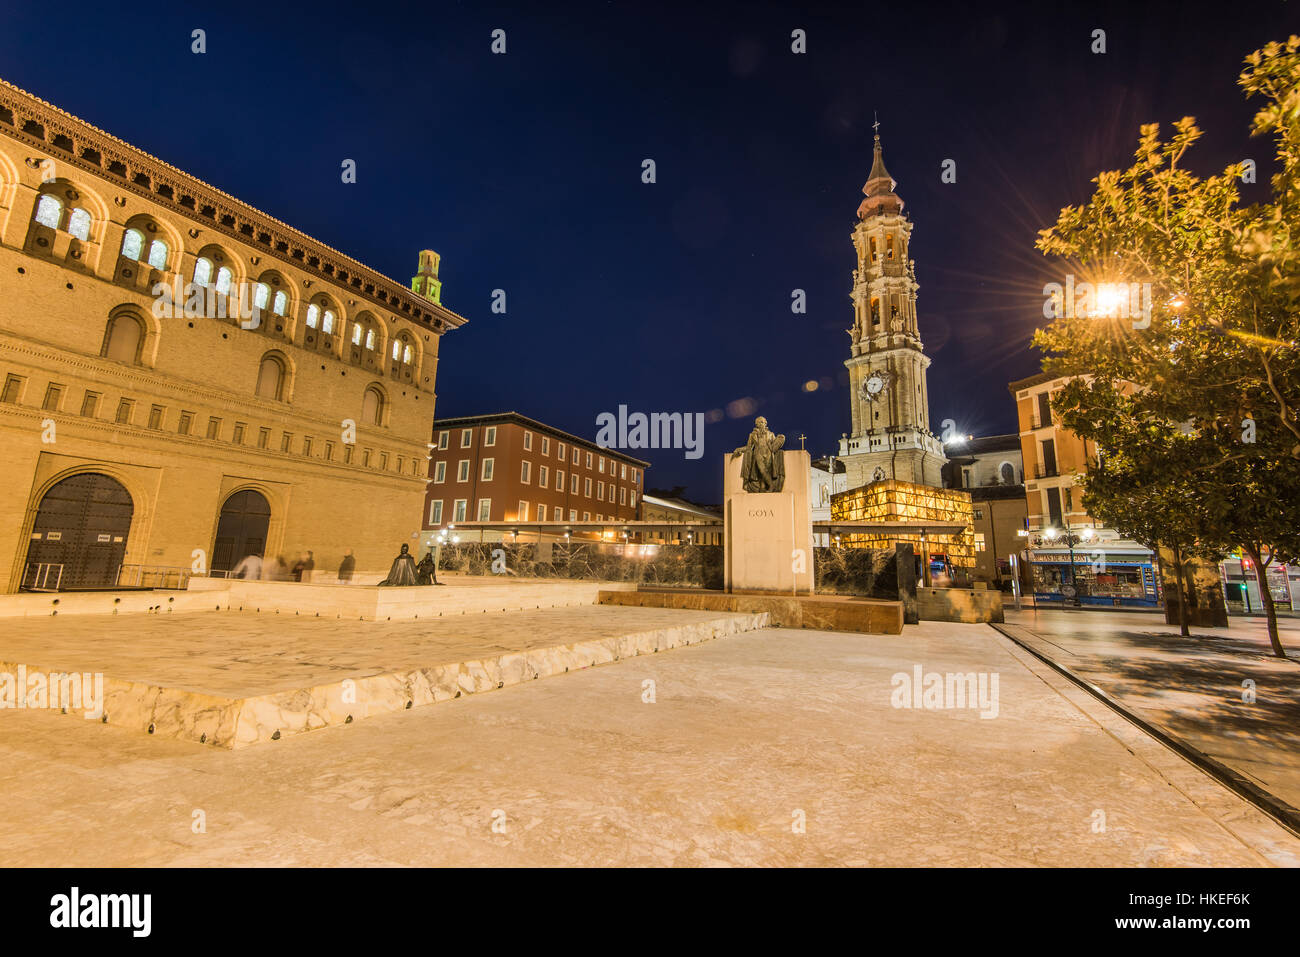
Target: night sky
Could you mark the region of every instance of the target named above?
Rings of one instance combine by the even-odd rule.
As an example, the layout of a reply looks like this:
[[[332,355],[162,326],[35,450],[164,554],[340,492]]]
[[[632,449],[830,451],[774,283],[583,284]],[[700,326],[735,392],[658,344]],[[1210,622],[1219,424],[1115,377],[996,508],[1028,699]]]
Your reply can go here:
[[[593,439],[601,411],[707,412],[749,397],[756,411],[707,426],[703,459],[686,460],[682,451],[632,451],[651,462],[650,487],[686,486],[688,498],[714,503],[721,498],[720,454],[743,443],[758,413],[796,449],[802,431],[814,456],[830,453],[849,424],[846,371],[855,213],[871,162],[873,110],[878,113],[887,164],[913,223],[920,330],[929,356],[932,430],[946,417],[977,436],[1015,430],[1007,382],[1040,371],[1028,340],[1041,319],[1043,282],[1062,281],[1032,244],[1062,206],[1086,201],[1096,172],[1128,165],[1141,123],[1195,115],[1206,134],[1190,161],[1204,175],[1248,156],[1260,163],[1259,186],[1243,188],[1246,200],[1264,197],[1272,145],[1247,135],[1254,109],[1234,84],[1246,53],[1300,29],[1297,2],[1196,4],[952,5],[875,2],[835,6],[603,4],[215,4],[196,14],[153,3],[134,13],[114,4],[9,5],[0,39],[0,76],[405,283],[422,247],[442,254],[443,303],[470,322],[443,338],[437,386],[440,417],[512,410]],[[207,30],[207,54],[190,53],[192,29]],[[792,289],[807,291],[808,314],[791,314]],[[490,53],[493,29],[506,30],[507,54]],[[791,53],[793,29],[807,31],[807,54]],[[1106,29],[1107,53],[1090,52],[1093,29]],[[492,290],[506,290],[507,314],[491,313]],[[357,161],[357,184],[341,183],[341,162]],[[941,163],[956,159],[957,183],[940,182]],[[644,158],[656,161],[657,183],[641,183]]]

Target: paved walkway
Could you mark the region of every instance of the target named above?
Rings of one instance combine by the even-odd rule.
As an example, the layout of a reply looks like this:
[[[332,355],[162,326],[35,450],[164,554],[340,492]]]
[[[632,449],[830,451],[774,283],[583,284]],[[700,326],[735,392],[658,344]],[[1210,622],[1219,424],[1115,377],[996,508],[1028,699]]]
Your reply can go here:
[[[1295,808],[1300,808],[1300,620],[1288,619],[1279,622],[1280,637],[1290,660],[1273,658],[1263,619],[1232,618],[1227,629],[1193,628],[1190,638],[1181,638],[1178,626],[1165,626],[1163,619],[1141,614],[1106,613],[1089,615],[1071,611],[1007,612],[1006,624],[1023,628],[1033,636],[1030,645],[1078,676],[1090,681],[1152,723],[1239,772]]]
[[[9,865],[844,865],[1251,866],[1300,863],[1300,841],[988,627],[927,622],[898,636],[866,636],[772,629],[616,663],[229,753],[42,712],[0,711],[0,842]],[[895,708],[895,675],[926,672],[998,675],[997,718],[983,718],[979,709]]]

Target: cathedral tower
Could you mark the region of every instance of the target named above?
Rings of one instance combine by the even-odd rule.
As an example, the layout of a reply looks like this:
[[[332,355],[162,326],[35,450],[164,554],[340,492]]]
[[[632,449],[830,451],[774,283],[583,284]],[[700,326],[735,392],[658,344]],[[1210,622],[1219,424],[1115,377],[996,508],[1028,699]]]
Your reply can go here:
[[[941,441],[930,431],[926,370],[930,363],[918,333],[916,306],[918,285],[908,251],[912,224],[903,213],[903,201],[894,191],[895,184],[884,164],[880,136],[876,133],[872,168],[863,190],[865,197],[857,211],[858,222],[852,235],[857,257],[851,296],[854,312],[850,358],[846,360],[851,386],[851,433],[841,438],[839,455],[846,468],[848,489],[885,478],[923,485],[942,487],[941,467],[946,463]]]

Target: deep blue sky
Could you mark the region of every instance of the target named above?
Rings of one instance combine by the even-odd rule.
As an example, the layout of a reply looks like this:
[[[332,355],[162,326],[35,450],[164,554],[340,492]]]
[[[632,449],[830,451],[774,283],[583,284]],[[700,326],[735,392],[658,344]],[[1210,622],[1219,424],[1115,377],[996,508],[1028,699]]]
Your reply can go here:
[[[949,416],[975,435],[1014,430],[1008,381],[1039,371],[1027,340],[1041,320],[1042,282],[1053,278],[1032,241],[1064,205],[1085,201],[1097,171],[1128,165],[1140,123],[1195,115],[1207,133],[1191,162],[1203,174],[1250,155],[1267,181],[1270,144],[1248,138],[1252,107],[1234,86],[1245,53],[1300,28],[1300,6],[1280,1],[1256,4],[1035,4],[1026,6],[857,3],[836,6],[603,4],[214,4],[190,14],[163,3],[132,10],[111,4],[11,5],[0,40],[0,76],[404,282],[425,246],[442,254],[443,302],[471,323],[444,337],[437,386],[440,417],[512,409],[590,438],[603,410],[705,412],[751,396],[777,432],[806,435],[813,455],[830,453],[850,421],[846,384],[854,216],[871,160],[872,110],[878,111],[887,162],[913,221],[921,332],[929,354],[932,428]],[[720,499],[719,454],[744,442],[753,415],[708,426],[704,459],[688,462],[680,451],[648,451],[650,486],[685,485],[696,500]],[[492,29],[507,30],[507,55],[489,53]],[[207,30],[207,55],[189,52],[193,28]],[[807,290],[808,314],[790,313],[793,288]],[[340,183],[343,159],[357,160],[358,184]],[[944,158],[957,160],[957,184],[939,182]],[[1106,54],[1090,53],[1092,29],[1107,30]],[[807,31],[807,54],[790,52],[792,29]],[[657,161],[657,184],[641,183],[642,159]],[[507,314],[489,311],[495,288],[507,291]]]

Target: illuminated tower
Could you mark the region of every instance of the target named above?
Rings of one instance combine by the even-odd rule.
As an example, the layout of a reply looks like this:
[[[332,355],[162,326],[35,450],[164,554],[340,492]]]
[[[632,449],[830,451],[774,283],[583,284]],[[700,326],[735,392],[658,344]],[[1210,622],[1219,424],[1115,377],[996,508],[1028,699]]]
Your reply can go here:
[[[847,488],[855,488],[884,478],[923,485],[942,487],[941,467],[946,463],[941,442],[930,430],[926,369],[930,365],[918,333],[916,306],[918,286],[909,247],[912,224],[903,212],[904,201],[894,192],[895,184],[885,166],[878,131],[874,142],[874,157],[852,236],[857,256],[851,295],[854,309],[850,358],[844,362],[850,373],[851,432],[840,440],[840,457],[846,466]]]

